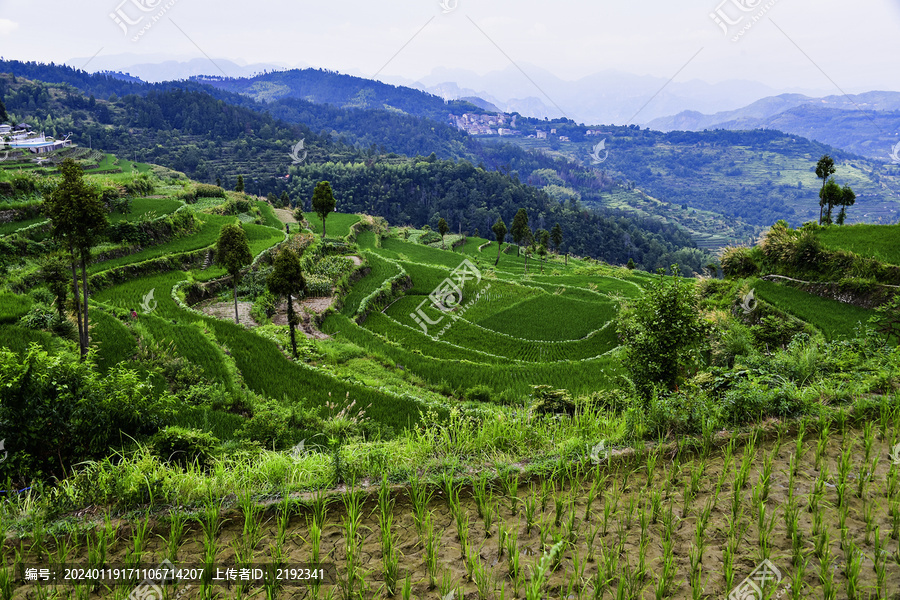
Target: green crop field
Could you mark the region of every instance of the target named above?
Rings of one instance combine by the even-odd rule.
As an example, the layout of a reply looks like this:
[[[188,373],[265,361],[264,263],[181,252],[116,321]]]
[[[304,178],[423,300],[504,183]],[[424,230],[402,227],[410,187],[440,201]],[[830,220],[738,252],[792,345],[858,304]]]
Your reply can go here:
[[[795,288],[767,281],[755,280],[752,284],[760,298],[795,316],[819,329],[829,339],[849,338],[853,336],[858,325],[865,325],[875,313],[873,311],[813,295]]]
[[[329,238],[343,237],[349,234],[351,226],[360,220],[359,215],[340,213],[330,213],[326,220],[326,231]],[[322,221],[316,213],[312,212],[304,213],[304,218],[311,224],[313,231],[320,236],[322,232]]]
[[[131,202],[130,212],[127,214],[123,214],[116,212],[110,214],[109,219],[111,223],[115,223],[123,221],[135,221],[142,218],[153,218],[173,213],[180,207],[184,205],[182,201],[173,198],[139,197],[135,197]]]
[[[900,266],[900,225],[879,225],[855,224],[836,227],[829,227],[819,232],[819,237],[826,248],[851,251],[862,256],[874,258],[880,261]]]

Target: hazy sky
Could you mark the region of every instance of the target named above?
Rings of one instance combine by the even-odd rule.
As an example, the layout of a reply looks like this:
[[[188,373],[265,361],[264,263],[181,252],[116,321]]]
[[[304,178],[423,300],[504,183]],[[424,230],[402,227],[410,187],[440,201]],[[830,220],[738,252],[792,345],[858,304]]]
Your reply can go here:
[[[314,66],[371,77],[381,69],[384,75],[418,79],[438,67],[469,69],[483,74],[515,63],[545,69],[566,80],[609,69],[669,78],[677,74],[676,81],[750,79],[778,88],[801,86],[833,93],[883,89],[900,90],[900,0],[729,0],[627,1],[445,0],[443,9],[438,0],[335,1],[279,0],[244,1],[156,0],[0,0],[0,56],[17,59],[63,62],[75,57],[130,53],[191,58],[207,56],[242,61]],[[714,12],[726,25],[728,36],[711,16]],[[730,39],[749,25],[738,42]],[[150,24],[141,37],[133,42],[140,29]]]

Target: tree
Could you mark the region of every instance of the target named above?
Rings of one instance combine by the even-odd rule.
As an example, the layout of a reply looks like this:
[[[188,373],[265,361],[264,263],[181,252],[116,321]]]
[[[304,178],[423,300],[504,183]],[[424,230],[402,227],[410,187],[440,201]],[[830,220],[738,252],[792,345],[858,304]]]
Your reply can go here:
[[[237,182],[234,191],[237,192],[243,193],[245,188],[244,187],[244,180],[242,175],[238,175]]]
[[[279,198],[273,193],[269,192],[267,195],[266,199],[269,204],[274,207],[278,207]]]
[[[442,240],[442,248],[445,248],[444,237],[449,230],[449,226],[444,218],[440,218],[438,224],[438,231],[441,236]]]
[[[543,229],[539,229],[535,235],[536,240],[539,245],[543,245],[548,248],[550,244],[550,233]]]
[[[839,204],[842,200],[843,194],[839,185],[835,182],[834,178],[830,178],[820,191],[820,205],[824,213],[820,219],[820,224],[831,224],[832,220],[831,215],[833,206]]]
[[[82,168],[70,158],[66,158],[59,168],[63,178],[61,182],[44,202],[44,211],[51,221],[51,235],[62,243],[69,254],[78,325],[80,349],[82,360],[88,351],[89,341],[88,289],[86,269],[91,257],[91,249],[108,226],[107,208],[102,201],[98,190],[84,181]],[[81,271],[83,304],[79,304],[79,296],[77,267],[80,263]]]
[[[281,194],[280,199],[282,209],[283,208],[289,208],[290,206],[290,198],[286,190]]]
[[[856,195],[849,186],[845,185],[842,189],[841,201],[840,202],[841,209],[836,221],[838,225],[843,225],[846,217],[846,207],[851,206],[855,204]]]
[[[326,238],[326,219],[329,213],[334,211],[336,204],[330,183],[326,181],[319,182],[314,191],[312,199],[312,207],[314,212],[319,216],[322,221],[323,227],[323,232],[322,237]]]
[[[517,247],[517,256],[519,256],[519,246],[525,237],[526,231],[528,228],[528,216],[527,212],[524,208],[520,208],[515,215],[510,228],[510,232]]]
[[[541,273],[543,273],[543,260],[547,253],[547,249],[546,244],[542,243],[537,247],[537,253],[540,257],[540,261]]]
[[[693,283],[681,277],[677,265],[672,265],[672,276],[666,277],[663,270],[659,270],[655,279],[638,299],[625,305],[617,317],[617,333],[624,348],[623,363],[638,391],[646,401],[650,398],[655,386],[662,386],[668,390],[677,390],[679,382],[689,376],[692,369],[698,365],[702,358],[706,329],[701,319],[696,288]]]
[[[293,306],[293,296],[303,296],[306,292],[306,284],[303,275],[300,260],[296,252],[288,247],[280,251],[275,259],[272,272],[267,279],[267,285],[270,292],[277,296],[287,296],[287,313],[293,357],[297,358],[297,349],[295,333],[297,322]]]
[[[0,122],[4,122],[8,121],[9,118],[4,104],[1,98],[0,100]]]
[[[834,161],[826,154],[821,157],[817,163],[816,170],[815,170],[817,177],[823,179],[822,189],[820,191],[820,216],[819,225],[823,224],[823,218],[825,202],[823,197],[824,189],[829,178],[835,173],[836,169],[834,165]]]
[[[556,223],[551,230],[550,234],[551,238],[554,248],[557,253],[559,252],[559,248],[563,240],[563,236],[562,229],[559,223]]]
[[[499,262],[499,261],[503,243],[507,234],[507,227],[500,216],[491,228],[494,234],[498,243],[498,254],[495,263],[495,267]]]
[[[222,187],[222,182],[220,177],[217,177],[216,180],[216,186],[218,187]]]
[[[711,262],[706,265],[706,269],[709,271],[711,278],[718,278],[718,266],[715,262]]]
[[[239,323],[237,296],[237,289],[242,268],[252,262],[252,258],[247,237],[244,231],[239,225],[229,224],[222,227],[216,246],[216,264],[225,268],[232,278],[235,310],[235,322]]]
[[[69,268],[65,260],[61,257],[48,257],[41,262],[41,276],[50,291],[56,298],[56,308],[59,316],[63,317],[66,311],[65,308],[68,295],[69,275],[67,272]]]

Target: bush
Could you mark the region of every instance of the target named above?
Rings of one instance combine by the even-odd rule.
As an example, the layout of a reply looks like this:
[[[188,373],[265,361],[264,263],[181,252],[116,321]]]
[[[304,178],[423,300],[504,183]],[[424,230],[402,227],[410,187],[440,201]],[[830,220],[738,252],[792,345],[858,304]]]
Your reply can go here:
[[[723,252],[721,263],[723,275],[726,277],[736,277],[740,278],[752,276],[759,272],[759,268],[753,258],[751,249],[746,247],[728,247]]]
[[[563,413],[574,416],[576,405],[569,392],[563,389],[554,389],[548,385],[541,385],[537,386],[533,386],[533,400],[532,409],[535,414],[558,414]]]
[[[194,187],[194,195],[198,198],[226,198],[225,190],[219,186],[199,183]]]
[[[152,438],[151,445],[154,453],[164,461],[187,465],[195,462],[202,466],[207,466],[214,450],[220,441],[210,433],[195,429],[191,429],[175,426],[170,426],[159,432]]]
[[[482,384],[466,389],[465,396],[466,400],[482,402],[490,402],[492,399],[492,387]]]
[[[254,407],[253,415],[242,427],[237,433],[237,437],[258,442],[265,447],[285,447],[291,439],[290,432],[291,413],[289,409],[269,400],[264,400]]]
[[[81,362],[75,352],[63,351],[52,355],[33,343],[23,357],[4,349],[0,349],[0,436],[9,452],[8,459],[0,463],[0,479],[11,478],[18,483],[63,476],[74,465],[84,461],[107,456],[125,440],[155,433],[172,415],[172,398],[157,399],[150,383],[129,367],[118,364],[102,376],[91,361]]]
[[[707,327],[700,319],[699,302],[694,284],[680,277],[677,266],[673,266],[673,276],[667,277],[660,272],[655,280],[645,288],[643,296],[625,306],[617,317],[617,332],[624,348],[623,362],[638,392],[647,399],[654,385],[662,385],[665,389],[673,390],[701,364],[705,350]]]

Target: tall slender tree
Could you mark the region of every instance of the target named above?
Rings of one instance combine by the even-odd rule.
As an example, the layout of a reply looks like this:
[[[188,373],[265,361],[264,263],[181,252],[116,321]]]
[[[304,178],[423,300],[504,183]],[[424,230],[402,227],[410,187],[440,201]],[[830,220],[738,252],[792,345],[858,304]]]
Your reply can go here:
[[[840,203],[841,209],[836,221],[838,225],[843,225],[846,218],[846,208],[855,204],[856,196],[852,189],[846,184],[842,189],[841,199]]]
[[[245,189],[243,176],[238,174],[237,181],[234,191],[237,192],[243,193]]]
[[[826,202],[824,196],[826,184],[831,175],[835,173],[836,169],[834,165],[834,161],[826,154],[821,157],[817,163],[816,170],[815,170],[817,177],[822,179],[823,181],[822,187],[819,194],[820,198],[820,216],[819,225],[823,224],[824,210]]]
[[[293,307],[293,296],[300,297],[306,293],[306,284],[304,279],[300,260],[296,252],[288,247],[279,252],[275,259],[272,272],[267,280],[268,289],[274,295],[287,297],[287,313],[293,357],[297,358],[297,349],[295,329],[298,320]]]
[[[527,212],[524,208],[520,208],[515,215],[510,228],[510,232],[517,247],[517,256],[519,256],[519,248],[526,235],[526,230],[528,230],[528,216]]]
[[[314,212],[319,216],[322,221],[323,227],[323,233],[321,237],[326,238],[326,219],[328,215],[335,210],[336,204],[331,186],[328,181],[323,181],[318,183],[314,191],[312,199],[312,207]]]
[[[241,277],[241,269],[252,262],[252,258],[246,233],[239,225],[229,224],[222,227],[216,248],[216,264],[225,268],[232,278],[235,315],[235,322],[239,323],[237,295],[237,287]]]
[[[444,241],[444,237],[449,231],[449,226],[447,222],[444,218],[440,218],[438,225],[438,231],[441,236],[442,242],[442,248],[446,248]]]
[[[563,234],[562,229],[559,223],[556,223],[551,230],[550,234],[554,249],[558,253],[561,244],[563,240]]]
[[[91,250],[108,225],[107,209],[98,190],[83,180],[83,168],[70,158],[66,158],[60,166],[63,179],[57,187],[44,202],[44,211],[51,221],[51,235],[59,240],[71,258],[71,269],[79,335],[79,343],[82,360],[87,353],[89,346],[89,321],[88,300],[89,294],[86,269],[91,257]],[[79,286],[77,269],[80,264],[83,301],[79,304]]]
[[[495,267],[499,262],[500,256],[503,244],[507,234],[507,228],[502,218],[498,216],[498,219],[492,227],[492,229],[498,243],[498,251],[497,258],[495,262]]]

